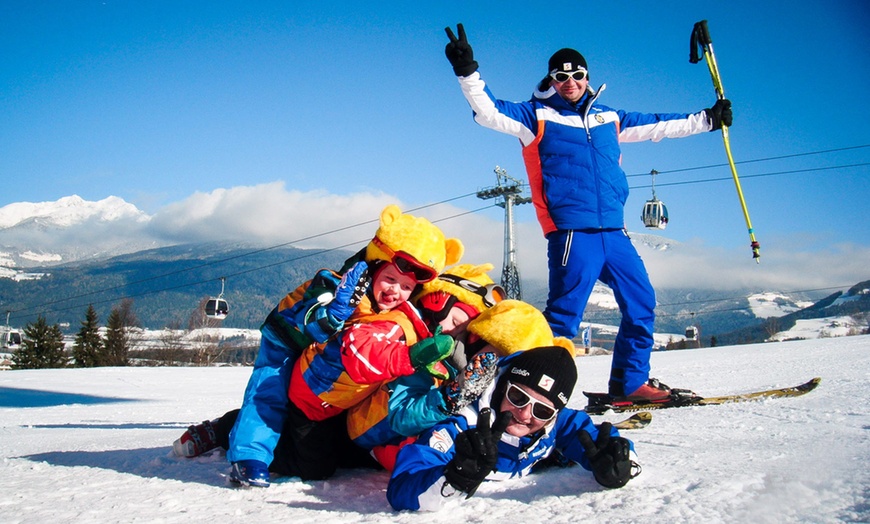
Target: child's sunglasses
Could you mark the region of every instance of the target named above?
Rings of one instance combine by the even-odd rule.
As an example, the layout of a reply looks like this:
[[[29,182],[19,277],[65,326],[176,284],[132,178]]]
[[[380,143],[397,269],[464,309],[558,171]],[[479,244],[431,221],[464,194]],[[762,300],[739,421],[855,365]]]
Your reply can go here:
[[[506,298],[506,292],[501,286],[494,284],[482,285],[472,281],[453,275],[445,273],[439,276],[439,279],[456,285],[481,297],[485,306],[492,307]]]
[[[437,276],[437,271],[433,268],[424,265],[417,260],[412,256],[402,251],[395,251],[377,237],[373,237],[372,241],[375,245],[387,254],[391,259],[390,261],[395,265],[399,272],[405,275],[412,275],[417,283],[425,283],[434,280]]]

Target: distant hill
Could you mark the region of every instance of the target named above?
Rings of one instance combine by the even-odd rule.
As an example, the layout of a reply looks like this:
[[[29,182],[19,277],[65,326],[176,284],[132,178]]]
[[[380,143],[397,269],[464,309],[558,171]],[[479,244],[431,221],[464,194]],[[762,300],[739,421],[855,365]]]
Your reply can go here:
[[[338,250],[306,250],[286,247],[265,249],[252,245],[219,242],[156,248],[96,261],[80,261],[42,268],[43,277],[30,279],[0,278],[0,303],[13,312],[12,324],[21,327],[43,313],[50,323],[61,323],[67,332],[77,331],[89,305],[93,303],[102,324],[123,297],[132,297],[134,311],[144,328],[161,329],[168,326],[187,327],[191,314],[197,311],[202,300],[221,293],[220,277],[226,277],[225,299],[230,303],[230,314],[221,324],[226,328],[257,329],[267,314],[282,297],[323,267],[338,269],[353,252]],[[658,290],[656,332],[682,336],[689,325],[700,326],[704,345],[715,334],[720,344],[762,341],[769,337],[774,328],[786,329],[798,319],[867,311],[870,297],[861,291],[869,286],[865,281],[846,292],[838,292],[817,302],[812,296],[789,296],[777,293],[732,292],[728,293],[692,289]],[[599,284],[590,299],[583,323],[618,326],[620,318],[612,292]],[[523,299],[542,309],[546,302],[547,291],[545,281],[523,281]],[[608,347],[614,330],[607,328],[593,335],[603,347]]]
[[[144,328],[159,329],[173,324],[186,327],[191,313],[197,309],[202,299],[218,295],[221,290],[220,277],[226,276],[225,297],[230,306],[230,315],[222,322],[225,327],[257,329],[268,313],[283,296],[308,279],[321,267],[339,268],[351,252],[343,251],[304,250],[292,248],[263,249],[234,243],[210,243],[159,248],[92,262],[78,262],[41,269],[46,273],[42,278],[26,280],[0,279],[0,303],[14,312],[11,321],[20,326],[35,319],[37,314],[44,314],[50,323],[69,324],[69,329],[77,330],[84,317],[88,304],[93,303],[101,322],[105,322],[112,307],[118,304],[123,297],[131,297],[134,302],[134,311]]]
[[[839,291],[830,295],[803,309],[778,317],[772,317],[762,322],[740,329],[717,335],[717,340],[720,344],[725,345],[761,342],[769,339],[778,333],[788,331],[800,320],[840,317],[857,317],[865,320],[870,319],[870,280],[856,284],[845,292]],[[864,321],[865,330],[867,325]]]

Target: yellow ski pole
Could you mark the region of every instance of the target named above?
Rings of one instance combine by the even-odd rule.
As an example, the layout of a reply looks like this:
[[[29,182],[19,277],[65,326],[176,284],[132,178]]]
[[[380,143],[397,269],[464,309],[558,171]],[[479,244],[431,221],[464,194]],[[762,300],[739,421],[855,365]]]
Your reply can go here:
[[[701,60],[699,50],[703,50],[704,57],[709,69],[717,96],[720,100],[725,98],[724,90],[713,50],[712,43],[705,19],[694,25],[691,38],[690,62],[694,64]],[[728,127],[723,124],[721,128],[726,154],[740,202],[751,242],[751,247],[755,261],[760,263],[760,244],[756,239],[731,151]]]

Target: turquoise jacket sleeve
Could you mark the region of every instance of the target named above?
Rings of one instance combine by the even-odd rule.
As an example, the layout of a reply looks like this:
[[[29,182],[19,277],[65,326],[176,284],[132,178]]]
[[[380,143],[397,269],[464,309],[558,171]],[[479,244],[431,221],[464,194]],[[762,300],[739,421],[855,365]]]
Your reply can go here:
[[[432,376],[425,371],[419,371],[413,374],[401,377],[392,382],[388,417],[392,430],[404,436],[415,436],[430,428],[448,417],[443,397]]]

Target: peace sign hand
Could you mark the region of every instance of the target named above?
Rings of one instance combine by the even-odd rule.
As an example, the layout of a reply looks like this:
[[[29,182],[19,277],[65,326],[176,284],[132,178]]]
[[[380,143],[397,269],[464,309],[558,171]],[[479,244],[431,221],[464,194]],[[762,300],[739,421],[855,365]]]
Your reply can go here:
[[[457,76],[468,76],[478,69],[478,64],[473,57],[473,51],[467,40],[466,34],[462,23],[457,25],[458,39],[449,26],[444,29],[450,41],[446,46],[445,53]]]
[[[455,454],[452,460],[446,465],[444,473],[447,483],[459,491],[466,493],[466,498],[470,498],[476,491],[478,487],[495,468],[498,457],[498,443],[511,420],[511,414],[507,412],[499,413],[492,428],[490,424],[492,414],[491,409],[485,408],[480,411],[476,427],[460,433],[454,441]]]

